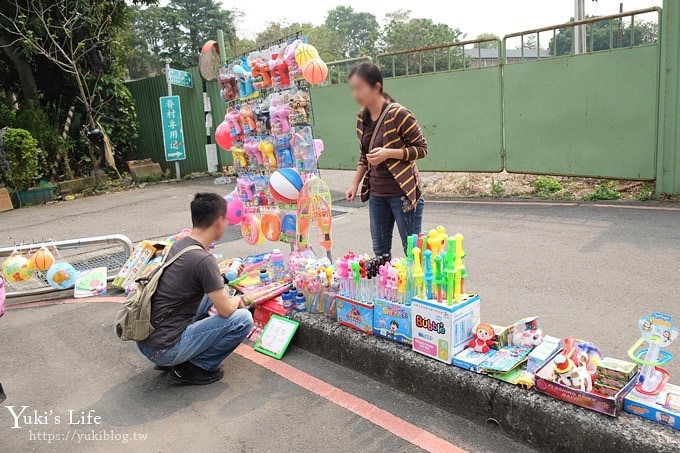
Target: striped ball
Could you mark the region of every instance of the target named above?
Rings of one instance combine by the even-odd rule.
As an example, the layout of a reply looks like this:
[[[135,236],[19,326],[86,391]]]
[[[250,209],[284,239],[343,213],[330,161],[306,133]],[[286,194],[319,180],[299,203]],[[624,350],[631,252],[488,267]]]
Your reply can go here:
[[[299,173],[294,168],[282,168],[272,173],[270,177],[269,188],[272,197],[276,200],[283,203],[296,203],[303,186],[303,182]]]
[[[45,271],[49,269],[55,261],[53,254],[52,254],[47,248],[43,247],[32,255],[29,262],[29,266],[34,270],[41,271]]]
[[[328,74],[328,70],[327,66],[324,61],[320,58],[315,58],[306,62],[302,67],[302,73],[305,80],[309,83],[313,85],[318,85],[322,83],[326,80]]]

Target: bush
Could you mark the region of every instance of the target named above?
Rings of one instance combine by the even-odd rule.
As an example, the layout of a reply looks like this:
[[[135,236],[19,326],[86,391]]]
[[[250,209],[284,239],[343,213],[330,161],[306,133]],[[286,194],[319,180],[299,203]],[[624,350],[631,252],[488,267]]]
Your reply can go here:
[[[555,178],[551,176],[539,176],[531,183],[534,188],[536,196],[543,199],[548,199],[552,198],[555,193],[560,191],[564,188],[560,181]]]
[[[31,133],[24,129],[14,128],[8,128],[3,137],[4,150],[9,162],[9,171],[2,175],[3,182],[10,187],[16,186],[18,190],[25,190],[36,182],[41,175],[40,171],[38,142],[32,137]]]
[[[618,183],[615,181],[609,181],[598,184],[594,192],[585,196],[584,200],[590,201],[597,200],[617,200],[621,198],[621,194],[618,189]]]

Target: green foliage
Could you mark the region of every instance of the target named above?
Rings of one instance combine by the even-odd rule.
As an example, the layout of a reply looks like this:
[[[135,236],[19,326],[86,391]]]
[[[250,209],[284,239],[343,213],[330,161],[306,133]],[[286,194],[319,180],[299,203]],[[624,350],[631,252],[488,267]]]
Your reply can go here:
[[[621,194],[618,189],[618,183],[615,181],[605,181],[607,182],[602,182],[596,186],[596,188],[594,192],[583,197],[587,201],[602,200],[617,200],[621,198]]]
[[[504,185],[502,181],[492,181],[492,184],[490,192],[492,197],[502,197],[505,193],[505,189]]]
[[[100,124],[108,135],[114,150],[115,156],[124,160],[133,154],[139,127],[133,98],[122,78],[109,75],[103,75],[100,80],[99,85],[101,103],[99,112],[100,116]]]
[[[5,133],[3,137],[4,149],[9,162],[9,171],[0,176],[5,184],[10,187],[16,186],[20,190],[26,190],[36,182],[41,175],[39,161],[39,153],[38,142],[32,137],[30,132],[24,129],[16,128],[9,128]]]
[[[142,176],[137,179],[137,183],[141,184],[142,183],[154,183],[159,182],[163,180],[163,177],[158,175],[145,175],[147,176]]]
[[[639,201],[647,201],[653,198],[654,196],[654,191],[650,184],[644,184],[641,189],[639,193],[637,194],[636,199]]]
[[[592,46],[593,51],[609,50],[610,48],[619,48],[656,43],[658,38],[658,27],[656,22],[637,22],[637,18],[633,28],[627,20],[620,19],[609,21],[596,22],[586,26],[586,48],[589,52]],[[573,53],[574,27],[569,27],[558,31],[554,38],[550,40],[549,49],[553,55],[567,55]]]
[[[283,38],[299,32],[309,37],[309,42],[314,44],[318,51],[322,59],[328,62],[345,58],[344,57],[341,50],[342,46],[342,38],[325,25],[316,26],[308,23],[297,23],[287,24],[280,22],[272,22],[261,32],[257,34],[255,42],[257,46],[265,46]]]
[[[493,48],[493,49],[497,48],[497,44],[491,41],[486,42],[478,43],[477,43],[473,46],[476,48]],[[499,36],[493,33],[481,33],[475,38],[478,39],[493,39],[500,40]]]
[[[536,196],[543,199],[548,199],[553,198],[556,193],[563,190],[563,186],[561,182],[557,179],[551,176],[538,176],[532,183]]]
[[[328,11],[325,21],[325,25],[338,36],[342,38],[340,46],[340,50],[343,58],[353,58],[366,55],[373,55],[375,51],[380,29],[377,19],[374,14],[363,12],[357,12],[350,6],[338,6]]]
[[[382,50],[389,52],[391,51],[421,47],[425,46],[452,43],[456,41],[462,33],[459,29],[455,29],[444,23],[436,23],[429,19],[411,17],[411,11],[405,10],[398,10],[386,15],[387,22],[383,30],[382,37]]]

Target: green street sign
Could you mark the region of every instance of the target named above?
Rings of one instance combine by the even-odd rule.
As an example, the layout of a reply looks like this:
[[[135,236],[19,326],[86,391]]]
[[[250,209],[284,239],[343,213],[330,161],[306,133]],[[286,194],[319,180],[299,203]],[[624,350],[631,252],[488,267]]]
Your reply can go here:
[[[162,120],[164,148],[166,161],[177,161],[186,159],[186,153],[183,134],[180,100],[179,96],[164,96],[160,98],[160,107]]]
[[[193,88],[193,83],[192,74],[189,72],[170,68],[168,71],[168,78],[171,84],[189,88]]]

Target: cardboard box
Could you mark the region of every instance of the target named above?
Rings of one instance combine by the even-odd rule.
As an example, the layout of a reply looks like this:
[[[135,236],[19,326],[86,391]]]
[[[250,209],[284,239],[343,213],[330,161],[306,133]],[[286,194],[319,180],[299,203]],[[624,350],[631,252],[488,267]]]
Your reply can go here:
[[[604,414],[615,417],[619,414],[623,407],[624,397],[634,385],[634,380],[628,383],[624,388],[620,390],[614,395],[609,397],[569,387],[553,381],[553,376],[556,363],[552,360],[547,360],[543,367],[539,369],[535,376],[536,389],[540,392],[569,403]],[[558,352],[562,352],[561,348]]]
[[[374,334],[397,342],[410,345],[412,343],[411,314],[412,311],[410,306],[402,304],[398,304],[387,300],[377,299],[374,304],[373,319],[373,330]]]
[[[480,373],[482,372],[480,365],[486,361],[497,352],[494,348],[485,353],[477,352],[471,348],[467,348],[454,356],[453,361],[453,365],[473,372]]]
[[[647,419],[676,429],[680,429],[680,386],[667,383],[659,394],[649,396],[638,393],[635,389],[631,390],[626,396],[624,402],[624,410],[629,413],[634,414]],[[631,381],[635,383],[637,379]]]
[[[13,209],[13,205],[8,191],[6,188],[0,188],[0,212],[8,211]]]
[[[561,348],[561,340],[551,336],[545,336],[541,344],[534,348],[534,350],[529,354],[526,368],[530,373],[534,373],[550,358]]]
[[[480,299],[478,295],[469,295],[465,294],[460,302],[450,307],[435,300],[422,300],[414,298],[412,302],[412,332],[413,336],[412,349],[417,352],[448,364],[452,363],[453,357],[465,348],[471,339],[474,326],[480,322]]]
[[[371,335],[373,334],[373,321],[374,305],[371,303],[364,303],[342,296],[336,296],[335,301],[337,317],[339,324],[352,328]]]
[[[610,357],[606,357],[598,364],[597,369],[598,374],[604,377],[618,381],[625,385],[638,371],[638,365],[634,363]]]
[[[257,305],[254,312],[253,317],[254,325],[262,329],[268,323],[270,318],[274,314],[284,317],[286,317],[288,310],[283,307],[280,295],[279,297]]]

